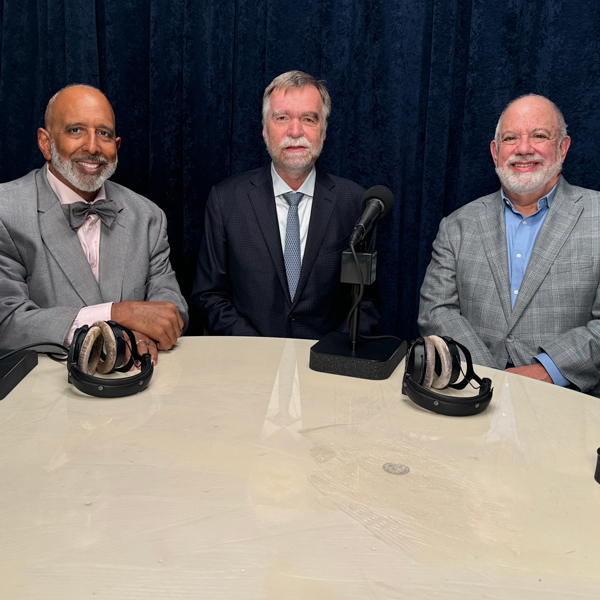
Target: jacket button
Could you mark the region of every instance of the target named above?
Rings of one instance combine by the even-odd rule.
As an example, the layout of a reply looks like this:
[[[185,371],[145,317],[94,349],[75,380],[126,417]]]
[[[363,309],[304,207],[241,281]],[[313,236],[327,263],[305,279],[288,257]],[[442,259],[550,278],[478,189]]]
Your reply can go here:
[[[296,316],[294,314],[290,314],[288,317],[288,321],[293,322],[296,320]]]
[[[506,337],[506,341],[509,343],[515,342],[514,341],[514,336],[511,334],[510,334]]]

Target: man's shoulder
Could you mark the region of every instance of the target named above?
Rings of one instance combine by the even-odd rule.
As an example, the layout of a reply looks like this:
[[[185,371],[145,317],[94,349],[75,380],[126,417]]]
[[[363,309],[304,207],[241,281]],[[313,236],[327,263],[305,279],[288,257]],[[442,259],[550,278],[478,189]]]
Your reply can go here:
[[[585,188],[568,183],[562,176],[556,193],[566,198],[576,202],[580,201],[591,202],[593,206],[598,207],[598,202],[600,199],[600,192],[589,188]]]
[[[351,180],[344,178],[319,170],[317,170],[317,184],[324,185],[335,192],[343,191],[345,193],[362,197],[365,191],[365,188]]]
[[[28,195],[28,188],[34,189],[36,186],[36,175],[39,171],[39,169],[35,169],[27,174],[15,180],[14,180],[0,184],[0,200],[18,193],[27,196]],[[35,193],[30,196],[36,199],[36,195]]]
[[[218,191],[226,191],[246,189],[249,187],[254,187],[271,182],[270,171],[268,167],[262,167],[260,168],[233,175],[215,184],[214,188]]]
[[[444,220],[448,222],[456,222],[476,220],[483,210],[499,207],[501,202],[501,196],[499,191],[478,198],[457,209],[445,218]]]
[[[122,201],[124,207],[128,208],[143,214],[144,213],[158,215],[163,213],[162,209],[152,201],[144,196],[120,184],[110,181],[105,181],[105,186],[106,196],[108,200],[112,200],[117,202]]]

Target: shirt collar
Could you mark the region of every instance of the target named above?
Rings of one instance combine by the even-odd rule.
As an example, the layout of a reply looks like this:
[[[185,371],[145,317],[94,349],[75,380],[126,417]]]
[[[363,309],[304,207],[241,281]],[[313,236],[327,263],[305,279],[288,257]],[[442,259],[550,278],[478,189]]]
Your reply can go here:
[[[557,190],[558,182],[557,182],[550,192],[539,200],[537,204],[537,212],[547,207],[549,209],[552,204]],[[500,191],[503,202],[515,213],[520,214],[518,210],[514,208],[514,206],[505,194],[502,186]]]
[[[76,202],[84,201],[82,197],[56,177],[49,169],[47,162],[46,169],[48,182],[55,193],[58,197],[61,204],[72,204]],[[105,188],[104,183],[93,200],[93,202],[106,199]]]
[[[276,197],[289,192],[295,192],[290,187],[279,175],[275,169],[273,163],[271,163],[271,172],[273,183],[274,196]],[[297,191],[304,194],[305,196],[314,197],[314,191],[316,179],[316,169],[314,164],[308,176]]]

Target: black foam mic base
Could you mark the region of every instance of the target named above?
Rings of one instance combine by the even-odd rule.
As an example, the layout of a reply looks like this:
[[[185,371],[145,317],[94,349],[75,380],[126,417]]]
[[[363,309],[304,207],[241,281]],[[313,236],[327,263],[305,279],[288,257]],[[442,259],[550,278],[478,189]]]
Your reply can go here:
[[[0,400],[4,399],[14,388],[38,363],[38,354],[33,350],[24,350],[16,354],[0,361]],[[0,350],[0,359],[10,351],[11,350]]]
[[[381,380],[389,378],[398,365],[405,356],[407,351],[407,343],[398,339],[360,339],[358,350],[352,351],[349,347],[349,337],[348,333],[332,332],[311,347],[309,365],[312,370],[333,374],[375,380]]]

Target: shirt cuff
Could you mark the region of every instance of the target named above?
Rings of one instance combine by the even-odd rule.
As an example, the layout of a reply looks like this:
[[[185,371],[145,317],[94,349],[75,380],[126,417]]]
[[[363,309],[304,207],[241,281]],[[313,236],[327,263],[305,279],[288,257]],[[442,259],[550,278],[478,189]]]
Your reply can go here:
[[[542,364],[552,379],[555,385],[565,387],[571,384],[560,372],[550,357],[546,353],[542,353],[534,357],[534,361],[535,360]]]
[[[70,346],[75,332],[76,330],[84,325],[91,325],[97,321],[109,321],[111,318],[111,311],[113,302],[85,307],[80,310],[72,324],[64,341],[64,346]]]

